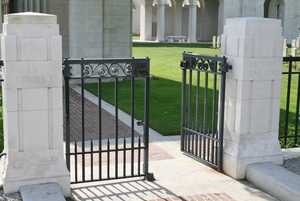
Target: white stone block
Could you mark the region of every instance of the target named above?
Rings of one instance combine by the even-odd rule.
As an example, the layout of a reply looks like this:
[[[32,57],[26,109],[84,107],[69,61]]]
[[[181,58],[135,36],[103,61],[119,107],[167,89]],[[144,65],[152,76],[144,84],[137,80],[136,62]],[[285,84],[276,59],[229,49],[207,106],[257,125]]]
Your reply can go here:
[[[47,39],[45,38],[21,38],[21,60],[26,61],[46,61],[47,59]]]
[[[4,24],[3,29],[3,34],[8,35],[14,35],[18,34],[18,30],[20,27],[23,31],[21,37],[27,38],[32,37],[39,38],[39,37],[58,36],[59,34],[59,26],[56,24],[41,24],[37,25],[31,24],[25,24],[21,25],[15,24]]]
[[[253,89],[251,88],[253,87],[250,88],[251,85],[250,84],[254,82],[248,80],[246,81],[239,80],[238,82],[237,80],[236,87],[236,98],[238,98],[242,100],[244,100],[249,99]]]
[[[255,47],[254,53],[254,57],[265,58],[272,58],[274,55],[274,41],[271,37],[271,39],[267,39],[266,38],[262,39],[254,39]],[[247,48],[247,46],[244,46],[244,48]]]
[[[17,90],[5,90],[7,91],[3,92],[3,97],[2,95],[3,101],[4,106],[5,104],[5,108],[7,112],[14,112],[18,111],[18,95]]]
[[[280,98],[274,98],[270,104],[271,106],[271,112],[270,116],[271,115],[270,121],[271,127],[270,125],[271,132],[275,132],[277,134],[276,138],[278,135],[278,130],[279,122],[280,110],[279,105],[280,107]]]
[[[4,23],[7,24],[56,24],[57,22],[57,16],[55,15],[46,14],[30,12],[25,12],[27,13],[17,13],[8,15],[4,15]]]
[[[275,52],[274,57],[281,57],[282,55],[282,51],[283,41],[284,39],[285,38],[281,37],[277,39],[274,39]]]
[[[51,88],[51,92],[47,92],[50,93],[51,93],[51,106],[52,104],[51,108],[54,109],[61,109],[63,108],[62,104],[63,106],[62,89],[63,88]],[[48,91],[50,90],[49,88]]]
[[[231,65],[236,67],[236,68],[228,73],[228,77],[233,78],[247,80],[264,80],[268,79],[277,80],[281,80],[282,74],[282,69],[281,65],[282,61],[282,58],[247,58],[241,59],[240,57],[236,58],[233,61],[229,56],[228,61],[231,61]]]
[[[53,136],[52,137],[52,149],[62,149],[63,144],[61,143],[63,140],[63,124],[60,122],[63,122],[63,115],[62,110],[54,110],[56,109],[52,110],[52,116],[54,117],[56,117],[51,120],[53,121],[52,123],[53,127],[51,133],[52,131]]]
[[[1,46],[2,59],[6,60],[7,61],[13,61],[17,60],[17,39],[15,35],[8,35],[10,36],[1,37],[1,41],[2,47]]]
[[[48,108],[48,99],[47,88],[35,88],[33,89],[22,89],[21,93],[22,93],[20,98],[21,98],[22,103],[18,103],[21,104],[22,104],[22,110],[25,111],[43,110],[47,110]]]
[[[234,57],[238,56],[239,44],[239,40],[238,40],[234,37],[228,36],[227,39],[227,43],[225,44],[229,44],[231,45],[227,45],[225,48],[227,49],[225,51],[227,56],[236,56]]]
[[[237,83],[238,81],[236,79],[226,78],[226,85],[232,86],[233,87],[229,88],[228,89],[226,92],[226,96],[232,97],[236,98],[237,88]]]
[[[271,131],[269,127],[272,116],[269,115],[271,115],[270,108],[270,104],[272,104],[271,100],[267,99],[255,99],[251,101],[250,106],[251,115],[251,119],[249,119],[249,124],[251,125],[247,125],[250,127],[249,133],[253,134],[254,133],[263,133]]]
[[[259,80],[255,82],[253,82],[253,85],[251,86],[252,90],[251,93],[252,99],[268,99],[273,98],[272,95],[273,92],[272,83],[271,81]]]
[[[28,151],[33,150],[43,150],[48,147],[48,140],[47,136],[48,132],[48,111],[46,110],[38,110],[36,111],[29,111],[23,112],[22,119],[21,119],[23,127],[24,145],[24,150]]]
[[[19,131],[20,127],[15,126],[11,126],[9,127],[4,124],[4,128],[6,132],[4,132],[5,143],[6,142],[8,142],[4,144],[6,151],[13,152],[19,152],[20,150],[19,144],[20,140]],[[19,119],[22,114],[23,113],[14,112],[4,113],[6,119],[5,122],[15,122],[15,124],[19,124]],[[9,133],[9,136],[6,134]]]
[[[61,61],[26,61],[22,62],[18,61],[10,62],[5,62],[4,69],[6,77],[5,82],[7,89],[13,89],[22,87],[23,88],[30,88],[51,87],[62,87],[62,77],[61,79],[62,66]]]
[[[273,80],[272,83],[273,86],[272,86],[274,90],[273,89],[273,93],[272,95],[274,99],[280,99],[281,95],[281,89],[280,91],[281,87],[281,80]]]
[[[50,58],[50,60],[56,60],[61,61],[62,59],[62,40],[61,36],[51,36],[50,41],[51,46],[50,44],[49,46],[50,50],[49,53],[50,51],[50,56],[47,57]]]
[[[227,130],[233,131],[235,130],[236,114],[236,99],[232,97],[226,96],[225,101],[225,108],[227,108],[229,107],[233,109],[229,110],[225,110],[225,115],[224,119],[226,119],[226,121],[224,123],[225,127],[229,129]]]
[[[254,41],[253,37],[241,37],[237,40],[239,40],[239,45],[238,52],[239,50],[238,56],[241,57],[245,57],[252,58],[254,54]],[[244,48],[245,47],[247,48]]]

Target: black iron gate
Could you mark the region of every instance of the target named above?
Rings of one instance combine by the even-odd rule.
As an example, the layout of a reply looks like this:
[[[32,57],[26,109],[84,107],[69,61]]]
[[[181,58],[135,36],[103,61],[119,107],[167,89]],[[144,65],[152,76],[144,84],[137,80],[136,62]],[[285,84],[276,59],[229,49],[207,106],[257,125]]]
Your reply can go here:
[[[143,176],[148,180],[153,180],[153,175],[148,172],[149,130],[149,59],[136,59],[108,59],[86,60],[84,59],[72,60],[65,59],[63,63],[63,72],[65,83],[64,89],[65,109],[65,120],[66,162],[71,175],[71,183],[77,183]],[[127,83],[132,94],[129,95],[130,121],[129,131],[120,130],[119,112],[118,107],[120,96],[119,86]],[[142,82],[143,91],[142,100],[138,101],[143,103],[143,121],[136,122],[135,115],[136,96],[135,89],[137,82]],[[112,121],[105,117],[107,112],[103,110],[102,97],[105,93],[109,93],[113,96],[115,108],[113,114],[108,116],[113,117]],[[96,100],[98,106],[94,108],[90,101],[86,97],[85,87],[92,81],[96,86],[98,97]],[[74,92],[69,82],[74,82],[80,85],[79,98],[74,96],[79,94]],[[140,126],[143,126],[144,133],[140,136],[135,130],[136,123]],[[108,124],[114,124],[112,128],[106,128]],[[108,84],[112,84],[111,89],[107,90]],[[109,79],[110,83],[103,83]]]
[[[182,97],[181,132],[181,150],[189,155],[218,169],[218,171],[222,171],[223,135],[225,91],[225,84],[226,72],[232,68],[227,62],[225,57],[215,57],[192,54],[193,53],[183,53],[183,59],[181,62],[180,66],[182,70]]]

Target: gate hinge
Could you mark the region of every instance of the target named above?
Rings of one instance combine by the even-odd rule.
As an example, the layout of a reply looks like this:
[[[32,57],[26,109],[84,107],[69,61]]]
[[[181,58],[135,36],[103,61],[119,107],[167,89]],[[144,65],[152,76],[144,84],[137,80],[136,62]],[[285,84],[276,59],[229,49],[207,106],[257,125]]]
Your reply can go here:
[[[224,55],[223,60],[220,65],[220,69],[218,69],[222,72],[227,72],[232,69],[232,65],[228,64],[226,60],[227,60],[227,59]]]
[[[65,58],[63,63],[63,67],[64,65],[62,72],[63,70],[63,75],[66,77],[68,77],[72,75],[71,71],[72,67],[70,66],[68,65],[70,64],[65,64],[65,61],[68,59],[66,58]]]

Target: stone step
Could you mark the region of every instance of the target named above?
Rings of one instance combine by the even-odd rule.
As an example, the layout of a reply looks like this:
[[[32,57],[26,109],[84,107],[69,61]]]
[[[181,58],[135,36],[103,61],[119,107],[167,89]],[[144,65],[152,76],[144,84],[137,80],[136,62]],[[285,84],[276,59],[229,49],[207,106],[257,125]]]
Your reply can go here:
[[[57,183],[49,183],[47,184],[40,184],[28,185],[20,187],[20,193],[23,201],[65,201],[65,199]]]
[[[246,172],[246,179],[254,184],[258,187],[281,200],[290,201],[299,201],[300,195],[300,176],[294,173],[289,171],[282,167],[273,163],[258,163],[254,164],[247,165]]]

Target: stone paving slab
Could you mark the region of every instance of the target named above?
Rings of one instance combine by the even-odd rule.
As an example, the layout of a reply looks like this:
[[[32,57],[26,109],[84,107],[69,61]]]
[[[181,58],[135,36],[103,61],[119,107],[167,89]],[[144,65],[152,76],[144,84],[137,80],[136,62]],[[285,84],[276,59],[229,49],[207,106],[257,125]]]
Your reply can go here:
[[[65,201],[65,199],[57,183],[50,183],[48,184],[41,184],[29,185],[20,187],[20,192],[23,201]]]

